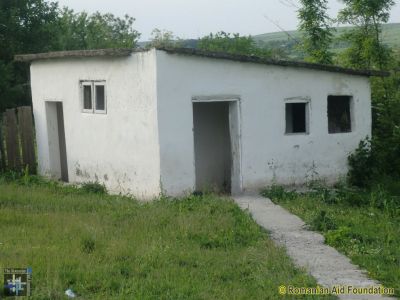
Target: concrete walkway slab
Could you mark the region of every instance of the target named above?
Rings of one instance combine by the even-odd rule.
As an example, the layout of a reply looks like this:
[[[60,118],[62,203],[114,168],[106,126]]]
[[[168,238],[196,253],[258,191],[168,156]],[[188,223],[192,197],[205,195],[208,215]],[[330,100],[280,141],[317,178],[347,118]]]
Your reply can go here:
[[[297,266],[305,268],[317,281],[319,285],[330,288],[334,286],[343,286],[364,287],[377,286],[381,283],[370,279],[366,276],[366,272],[350,262],[350,259],[324,243],[324,237],[319,233],[307,230],[304,222],[298,217],[290,213],[279,205],[275,205],[271,200],[258,195],[233,196],[235,202],[243,209],[247,209],[258,224],[270,232],[271,237],[277,244],[285,247],[289,255]],[[385,297],[378,295],[340,295],[339,299],[396,299],[391,297]]]

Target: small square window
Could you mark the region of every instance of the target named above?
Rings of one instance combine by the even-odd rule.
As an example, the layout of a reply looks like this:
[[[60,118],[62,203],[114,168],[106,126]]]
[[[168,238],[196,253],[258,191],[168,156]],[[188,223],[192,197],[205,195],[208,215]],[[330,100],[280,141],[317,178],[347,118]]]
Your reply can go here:
[[[352,96],[328,96],[328,133],[344,133],[352,131],[351,124],[351,102]]]
[[[107,105],[106,100],[106,92],[105,81],[81,81],[81,103],[82,111],[86,113],[102,113],[102,114],[106,113],[106,109]]]
[[[286,134],[304,133],[308,133],[308,102],[297,102],[295,103],[285,103],[286,123]]]
[[[98,111],[105,111],[105,86],[103,85],[96,84],[95,87],[95,110]]]
[[[92,110],[93,106],[92,105],[92,86],[90,85],[83,85],[83,109],[86,110]]]

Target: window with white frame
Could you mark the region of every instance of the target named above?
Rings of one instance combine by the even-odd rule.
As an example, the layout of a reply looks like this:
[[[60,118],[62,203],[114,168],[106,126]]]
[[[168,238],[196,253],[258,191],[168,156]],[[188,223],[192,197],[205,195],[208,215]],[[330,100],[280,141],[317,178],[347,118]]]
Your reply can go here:
[[[100,113],[105,114],[107,106],[106,97],[106,90],[105,81],[81,81],[81,99],[82,111],[88,113]]]
[[[309,98],[295,97],[297,98],[293,98],[285,99],[285,119],[286,125],[285,134],[309,134]]]

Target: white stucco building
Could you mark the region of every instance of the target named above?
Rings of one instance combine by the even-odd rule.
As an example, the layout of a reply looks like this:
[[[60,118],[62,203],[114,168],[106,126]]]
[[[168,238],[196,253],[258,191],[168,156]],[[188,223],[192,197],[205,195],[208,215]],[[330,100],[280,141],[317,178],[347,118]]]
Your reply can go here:
[[[162,49],[140,50],[117,49],[59,52],[15,56],[17,61],[31,61],[31,82],[38,151],[39,173],[72,182],[98,181],[105,184],[110,191],[131,194],[140,198],[149,199],[160,194],[179,195],[196,190],[217,189],[235,193],[261,188],[273,182],[281,184],[301,184],[312,178],[334,181],[347,172],[347,155],[357,147],[360,140],[371,134],[371,105],[369,76],[378,75],[372,71],[361,71],[345,69],[339,67],[282,61],[275,61],[252,57],[203,52],[189,49]]]

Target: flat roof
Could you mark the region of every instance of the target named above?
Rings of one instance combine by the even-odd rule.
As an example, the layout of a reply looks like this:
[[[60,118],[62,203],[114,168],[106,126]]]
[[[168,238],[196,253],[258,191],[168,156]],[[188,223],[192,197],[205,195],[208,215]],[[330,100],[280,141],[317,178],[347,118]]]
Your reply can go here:
[[[261,64],[308,69],[362,76],[388,76],[391,74],[385,71],[369,70],[361,70],[346,68],[338,66],[287,60],[279,60],[250,55],[244,55],[216,52],[205,51],[191,48],[177,48],[158,47],[155,49],[164,51],[170,54],[187,55],[201,57],[234,61],[241,62],[245,62]],[[137,49],[125,48],[118,48],[116,49],[79,50],[67,51],[62,51],[42,53],[32,54],[15,55],[14,60],[21,62],[31,62],[37,60],[43,60],[61,58],[75,58],[98,57],[121,57],[128,56],[135,52],[145,52],[151,49],[135,48]]]
[[[64,58],[74,58],[97,57],[107,56],[112,57],[118,57],[129,56],[136,49],[126,48],[117,48],[115,49],[107,49],[85,50],[81,50],[59,51],[42,53],[30,54],[15,55],[14,58],[15,61],[24,62],[31,62],[37,60],[42,60]]]

